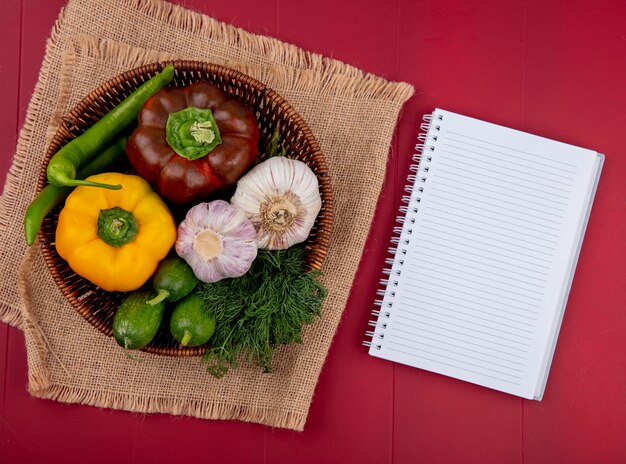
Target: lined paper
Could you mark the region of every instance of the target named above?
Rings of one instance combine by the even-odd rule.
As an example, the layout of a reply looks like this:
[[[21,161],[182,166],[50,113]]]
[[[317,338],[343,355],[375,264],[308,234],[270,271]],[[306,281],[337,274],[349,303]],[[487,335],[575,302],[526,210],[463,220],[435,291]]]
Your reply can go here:
[[[430,370],[529,398],[540,398],[543,379],[551,357],[550,348],[556,335],[584,224],[599,164],[597,153],[490,124],[438,109],[434,114],[400,238],[399,250],[391,270],[391,284],[386,290],[383,305],[385,317],[379,320],[370,354]]]

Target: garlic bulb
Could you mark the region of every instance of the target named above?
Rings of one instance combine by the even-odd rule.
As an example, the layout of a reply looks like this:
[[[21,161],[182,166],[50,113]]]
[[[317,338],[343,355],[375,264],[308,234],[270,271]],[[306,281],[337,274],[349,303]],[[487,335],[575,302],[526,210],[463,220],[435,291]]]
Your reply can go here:
[[[321,208],[321,199],[317,178],[311,169],[303,162],[278,156],[259,164],[238,181],[236,191],[230,203],[241,209],[251,221],[257,231],[256,243],[259,248],[274,249],[286,249],[293,245],[306,240]]]
[[[256,232],[254,227],[243,212],[222,200],[216,200],[209,203],[201,203],[191,208],[179,226],[175,247],[177,254],[189,264],[198,279],[207,283],[213,283],[225,278],[242,276],[248,271],[257,254],[257,247],[255,243]]]

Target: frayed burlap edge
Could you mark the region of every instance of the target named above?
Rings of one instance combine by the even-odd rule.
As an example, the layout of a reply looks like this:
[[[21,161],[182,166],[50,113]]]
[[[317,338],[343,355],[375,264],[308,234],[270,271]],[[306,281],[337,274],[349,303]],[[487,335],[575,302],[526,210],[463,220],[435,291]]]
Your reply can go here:
[[[290,67],[304,69],[320,73],[341,74],[351,77],[374,79],[387,83],[383,78],[369,73],[335,59],[305,50],[295,45],[284,42],[278,39],[262,35],[258,35],[217,20],[206,15],[192,11],[184,7],[158,0],[129,0],[129,6],[146,15],[160,22],[175,28],[184,30],[188,34],[197,36],[198,40],[219,42],[233,48],[242,49],[251,54],[262,57],[275,64]]]
[[[164,413],[175,415],[191,416],[202,419],[221,420],[237,420],[265,425],[273,427],[289,429],[302,432],[306,421],[306,415],[282,410],[268,409],[256,407],[228,405],[208,401],[184,401],[161,398],[153,398],[145,396],[135,396],[125,393],[98,392],[81,388],[58,385],[47,385],[46,387],[31,393],[35,397],[54,400],[66,403],[79,404],[133,412],[150,413]]]
[[[34,130],[34,119],[40,108],[44,87],[49,79],[50,57],[52,50],[57,44],[63,24],[65,11],[63,8],[51,31],[50,36],[46,42],[45,53],[42,65],[35,88],[27,109],[26,118],[19,135],[15,154],[5,180],[0,208],[0,231],[7,229],[9,218],[5,210],[5,201],[14,201],[20,189],[19,183],[26,159],[29,155],[27,150]],[[22,320],[19,307],[2,304],[0,308],[0,321],[22,329]],[[50,120],[50,127],[54,127],[55,121]]]
[[[52,48],[56,46],[58,35],[62,26],[64,15],[64,10],[61,10],[60,15],[55,24],[52,30],[50,38],[47,40],[43,62],[34,91],[27,109],[26,118],[19,135],[15,156],[7,174],[3,192],[3,198],[14,200],[19,190],[19,181],[24,165],[24,161],[29,155],[26,148],[32,137],[34,126],[34,115],[38,113],[40,108],[43,90],[46,83],[49,79],[50,55]],[[3,202],[0,206],[0,229],[8,226],[6,214],[4,214]],[[51,120],[51,125],[55,122]]]
[[[22,320],[19,308],[5,304],[0,304],[0,321],[12,326],[21,330],[22,328]]]
[[[29,369],[28,379],[30,392],[40,388],[44,388],[50,384],[49,377],[49,372],[45,360],[47,356],[49,348],[46,341],[45,335],[37,323],[30,310],[32,306],[29,290],[28,280],[28,276],[32,269],[34,260],[39,250],[39,245],[37,241],[33,246],[28,249],[21,261],[18,273],[18,282],[17,282],[21,305],[20,309],[22,327],[26,335],[30,335],[36,353],[27,352]]]
[[[410,84],[399,82],[389,82],[377,76],[361,72],[322,72],[318,69],[298,68],[287,65],[283,66],[275,66],[253,65],[224,61],[219,64],[234,68],[263,82],[297,82],[296,86],[289,88],[295,92],[332,94],[338,98],[354,99],[372,101],[378,100],[404,102],[414,94],[414,88]],[[70,66],[75,60],[77,55],[87,56],[96,60],[104,60],[112,56],[116,56],[116,63],[127,69],[135,68],[153,62],[183,59],[206,61],[204,57],[192,57],[183,54],[179,55],[160,51],[143,49],[106,39],[102,39],[87,35],[80,35],[73,39],[72,46],[63,56],[64,63]],[[70,91],[71,79],[63,79],[61,92],[65,99]],[[348,71],[351,66],[341,63]],[[301,53],[308,53],[296,48]]]

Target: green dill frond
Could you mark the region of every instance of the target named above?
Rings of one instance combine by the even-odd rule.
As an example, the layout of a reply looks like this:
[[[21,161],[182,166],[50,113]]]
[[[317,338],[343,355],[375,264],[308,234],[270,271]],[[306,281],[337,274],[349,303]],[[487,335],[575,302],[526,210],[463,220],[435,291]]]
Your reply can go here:
[[[208,371],[216,377],[222,377],[232,368],[236,368],[237,358],[241,356],[257,364],[267,372],[271,372],[273,355],[279,345],[302,342],[302,326],[313,322],[321,313],[322,304],[328,293],[319,280],[320,273],[316,271],[305,272],[306,251],[303,246],[296,246],[289,249],[276,251],[260,250],[248,273],[239,278],[223,280],[213,284],[200,284],[199,289],[203,299],[205,311],[217,321],[215,332],[211,340],[211,347],[204,356]]]

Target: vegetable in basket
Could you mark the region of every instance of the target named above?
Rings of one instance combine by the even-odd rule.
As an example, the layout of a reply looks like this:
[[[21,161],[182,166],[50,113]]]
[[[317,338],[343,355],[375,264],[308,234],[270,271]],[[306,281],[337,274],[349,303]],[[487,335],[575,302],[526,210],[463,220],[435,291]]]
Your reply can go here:
[[[193,347],[202,345],[208,342],[212,336],[215,330],[216,322],[215,318],[209,316],[204,310],[203,299],[199,293],[192,293],[176,304],[170,319],[170,331],[173,337],[183,346]]]
[[[170,65],[164,68],[162,72],[144,83],[128,97],[97,121],[82,134],[73,139],[60,149],[50,160],[47,169],[47,177],[50,184],[60,187],[69,186],[85,186],[100,187],[110,189],[120,189],[120,185],[76,179],[78,169],[83,166],[135,123],[139,112],[146,101],[153,95],[172,81],[174,74],[174,67]]]
[[[155,305],[148,304],[148,300],[154,296],[150,291],[139,291],[131,292],[124,300],[118,309],[114,317],[112,329],[114,337],[118,344],[127,350],[141,349],[148,345],[155,337],[162,323],[166,308],[164,301]]]
[[[199,281],[194,274],[193,271],[185,261],[177,256],[174,256],[163,261],[159,264],[153,278],[153,288],[157,293],[155,297],[147,302],[150,304],[156,304],[162,301],[171,302],[177,301],[185,297],[195,289]]]
[[[51,209],[62,202],[72,191],[74,187],[60,187],[50,184],[48,184],[29,205],[25,213],[24,222],[26,241],[29,246],[34,243],[37,234],[45,217]],[[77,178],[82,179],[105,171],[125,153],[126,137],[122,137],[83,167],[77,172]]]
[[[123,185],[121,190],[96,189],[82,186],[77,188],[69,195],[59,216],[56,233],[56,247],[59,254],[76,273],[107,291],[130,291],[141,287],[155,271],[160,260],[168,254],[176,239],[176,226],[172,215],[163,201],[141,177],[117,173],[105,173],[89,177],[88,181]]]
[[[197,292],[202,296],[206,317],[214,318],[217,322],[210,346],[204,357],[209,373],[217,377],[225,375],[229,369],[235,368],[240,357],[255,362],[267,372],[271,372],[273,355],[283,344],[302,343],[302,325],[312,323],[321,313],[322,304],[328,293],[319,280],[320,273],[316,271],[305,272],[307,252],[302,244],[285,250],[272,251],[260,249],[257,257],[248,273],[239,278],[222,280],[211,284],[199,284]]]
[[[164,197],[177,204],[190,204],[202,201],[211,193],[231,187],[251,167],[258,155],[259,128],[254,114],[239,101],[229,98],[217,87],[205,82],[199,82],[186,87],[176,87],[163,89],[147,101],[140,113],[138,124],[129,141],[127,149],[129,159],[134,168]]]
[[[230,203],[242,210],[251,221],[257,231],[257,246],[263,249],[286,249],[307,239],[321,208],[321,199],[317,177],[309,167],[303,162],[280,156],[273,156],[255,167],[238,181],[235,193]]]
[[[257,255],[257,247],[255,243],[256,234],[252,224],[239,209],[222,200],[216,200],[210,203],[201,203],[191,208],[178,228],[178,235],[175,247],[177,254],[189,264],[197,278],[206,283],[216,282],[225,278],[240,277],[246,273]]]

